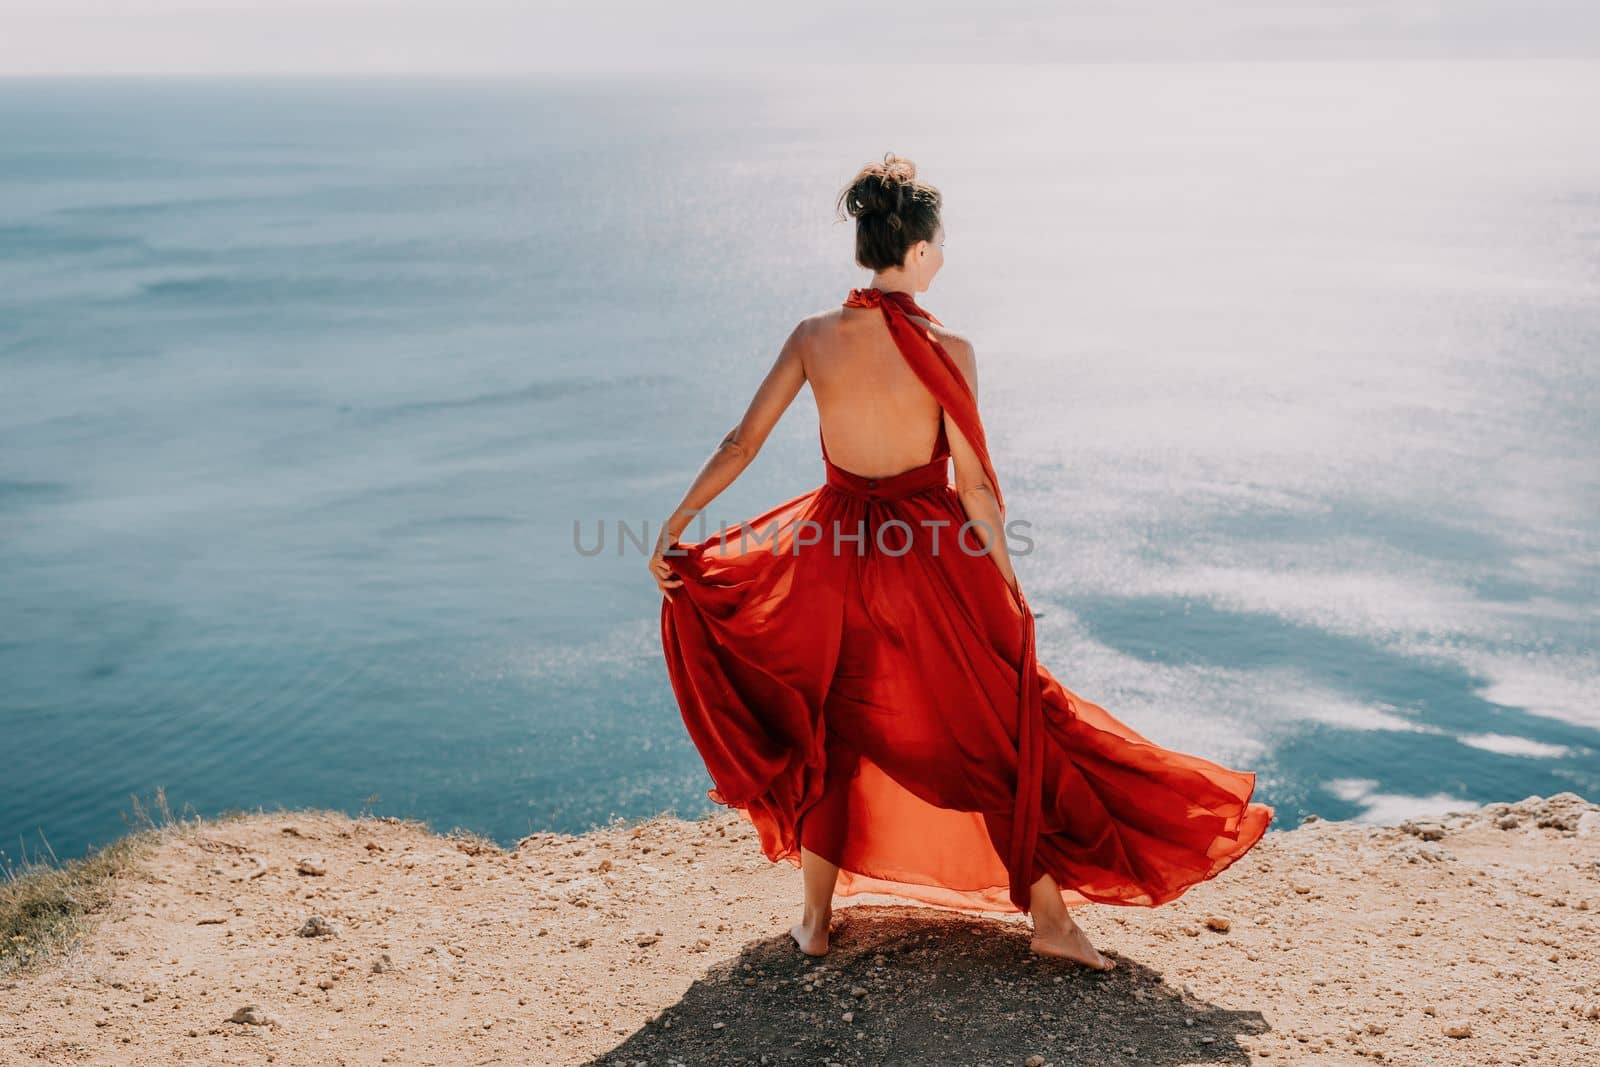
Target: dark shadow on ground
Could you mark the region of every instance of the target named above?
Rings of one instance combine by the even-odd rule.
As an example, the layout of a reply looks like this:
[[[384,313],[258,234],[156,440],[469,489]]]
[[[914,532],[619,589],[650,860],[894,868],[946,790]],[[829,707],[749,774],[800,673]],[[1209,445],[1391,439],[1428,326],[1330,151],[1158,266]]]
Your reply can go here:
[[[1117,955],[1118,968],[1108,974],[1029,952],[1030,927],[957,912],[901,906],[854,906],[834,912],[841,921],[825,957],[804,956],[787,933],[749,944],[737,958],[716,963],[676,1003],[592,1064],[610,1067],[722,1064],[840,1064],[849,1067],[914,1064],[1020,1067],[1033,1055],[1056,1067],[1249,1064],[1250,1057],[1237,1038],[1269,1029],[1260,1012],[1227,1011],[1189,998],[1136,961]]]

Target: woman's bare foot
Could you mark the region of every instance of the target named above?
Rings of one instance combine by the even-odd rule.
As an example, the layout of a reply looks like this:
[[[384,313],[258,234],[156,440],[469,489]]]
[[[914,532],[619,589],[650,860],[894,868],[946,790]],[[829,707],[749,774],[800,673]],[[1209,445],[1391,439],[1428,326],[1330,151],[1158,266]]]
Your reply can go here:
[[[832,897],[837,884],[840,867],[807,847],[801,846],[801,861],[805,893],[801,921],[793,926],[790,931],[801,951],[811,956],[821,956],[828,952],[830,931],[839,925],[839,920],[833,916]]]
[[[1093,946],[1085,932],[1068,915],[1064,925],[1053,925],[1040,929],[1036,922],[1035,933],[1030,943],[1030,949],[1037,954],[1071,960],[1100,971],[1111,971],[1116,965],[1115,961],[1101,953]]]
[[[829,936],[832,926],[831,917],[823,916],[820,920],[804,919],[791,927],[790,932],[802,952],[814,956],[826,955],[829,950]]]

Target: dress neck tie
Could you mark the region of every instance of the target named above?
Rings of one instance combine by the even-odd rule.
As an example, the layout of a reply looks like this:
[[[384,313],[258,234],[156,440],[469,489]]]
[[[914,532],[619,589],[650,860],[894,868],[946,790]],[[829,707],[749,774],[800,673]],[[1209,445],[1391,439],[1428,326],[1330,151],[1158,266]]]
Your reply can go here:
[[[944,410],[948,411],[979,459],[983,472],[999,506],[1003,522],[1005,510],[1001,489],[992,465],[975,397],[962,371],[931,331],[911,320],[910,316],[918,316],[935,325],[943,325],[932,313],[919,306],[912,295],[903,291],[872,288],[853,288],[844,302],[845,307],[877,307],[881,309],[891,336],[908,364]]]

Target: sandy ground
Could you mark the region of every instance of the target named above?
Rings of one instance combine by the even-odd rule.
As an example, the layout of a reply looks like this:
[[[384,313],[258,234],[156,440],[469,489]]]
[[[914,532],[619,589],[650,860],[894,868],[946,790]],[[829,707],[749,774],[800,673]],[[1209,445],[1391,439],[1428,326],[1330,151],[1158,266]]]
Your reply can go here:
[[[1029,953],[1026,919],[948,911],[865,897],[839,898],[832,953],[822,959],[801,955],[786,932],[799,913],[799,872],[763,859],[751,826],[731,810],[694,822],[665,817],[576,836],[536,834],[508,852],[397,821],[314,812],[261,813],[174,831],[118,887],[113,903],[74,951],[36,971],[0,980],[0,1063],[136,1064],[900,1064],[1077,1065],[1118,1064],[1600,1064],[1600,809],[1569,793],[1385,828],[1314,820],[1290,831],[1276,830],[1225,874],[1158,909],[1088,906],[1074,915],[1121,966],[1107,975]]]

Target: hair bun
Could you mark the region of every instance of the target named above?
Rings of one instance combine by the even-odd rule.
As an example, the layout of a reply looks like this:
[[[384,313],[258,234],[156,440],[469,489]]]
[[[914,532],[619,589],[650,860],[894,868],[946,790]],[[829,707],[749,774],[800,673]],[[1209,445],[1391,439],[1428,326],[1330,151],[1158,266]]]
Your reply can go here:
[[[899,227],[901,213],[906,206],[906,194],[915,185],[916,167],[913,161],[886,152],[883,162],[871,163],[865,166],[845,193],[843,206],[850,217],[859,219],[865,216],[884,216],[891,227]]]

